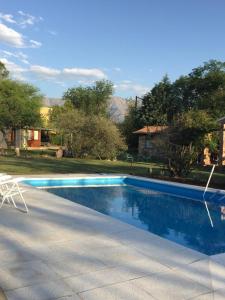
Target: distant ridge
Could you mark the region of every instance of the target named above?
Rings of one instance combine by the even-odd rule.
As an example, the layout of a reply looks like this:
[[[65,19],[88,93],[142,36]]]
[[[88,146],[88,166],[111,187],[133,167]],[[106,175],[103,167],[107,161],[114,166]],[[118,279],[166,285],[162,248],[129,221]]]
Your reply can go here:
[[[115,96],[111,96],[110,98],[109,107],[109,111],[110,117],[113,121],[117,123],[121,123],[123,121],[128,109],[128,104],[127,100],[121,97]]]
[[[64,100],[61,98],[54,98],[44,97],[43,102],[43,106],[51,107],[57,105],[62,106],[64,104]]]
[[[119,123],[123,121],[126,114],[128,108],[128,104],[126,100],[124,98],[116,96],[111,96],[109,102],[109,113],[110,117],[114,122]],[[45,97],[43,100],[43,106],[51,107],[56,105],[61,106],[64,104],[64,100],[61,98],[57,98]]]

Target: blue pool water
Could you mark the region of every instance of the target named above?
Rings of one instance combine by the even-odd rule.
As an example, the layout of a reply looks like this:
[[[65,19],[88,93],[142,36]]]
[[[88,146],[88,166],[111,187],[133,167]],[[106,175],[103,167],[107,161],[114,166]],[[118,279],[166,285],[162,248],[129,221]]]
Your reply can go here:
[[[36,186],[48,187],[47,191],[93,209],[102,213],[113,217],[147,231],[151,232],[167,239],[209,255],[225,252],[225,220],[225,216],[221,212],[221,205],[225,207],[225,203],[219,202],[221,195],[215,196],[209,205],[210,213],[214,223],[214,228],[211,227],[205,207],[202,201],[202,190],[173,185],[166,183],[152,182],[130,178],[108,178],[52,180],[26,180],[26,183]],[[211,192],[207,194],[208,199],[213,196]],[[54,186],[58,186],[55,188],[50,188]],[[185,197],[191,197],[192,199]]]

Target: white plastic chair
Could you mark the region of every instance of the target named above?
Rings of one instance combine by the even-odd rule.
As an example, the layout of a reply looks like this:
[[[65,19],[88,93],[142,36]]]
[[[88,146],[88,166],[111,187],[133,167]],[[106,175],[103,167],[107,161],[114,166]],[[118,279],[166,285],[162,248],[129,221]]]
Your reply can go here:
[[[26,190],[21,189],[19,185],[19,182],[24,178],[13,178],[9,175],[4,175],[0,176],[0,197],[2,198],[1,201],[0,210],[5,202],[9,202],[8,203],[12,202],[12,203],[15,208],[27,213],[28,213],[28,208],[24,199],[23,194]],[[16,204],[15,201],[15,197],[20,197],[24,205],[25,209],[19,209]]]

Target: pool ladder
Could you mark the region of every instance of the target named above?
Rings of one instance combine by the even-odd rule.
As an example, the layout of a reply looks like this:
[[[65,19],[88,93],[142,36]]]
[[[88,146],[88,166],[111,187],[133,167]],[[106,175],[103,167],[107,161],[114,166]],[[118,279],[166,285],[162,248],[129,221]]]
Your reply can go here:
[[[208,216],[210,221],[211,227],[214,227],[214,225],[209,211],[206,199],[205,200],[205,195],[208,189],[209,184],[211,180],[211,178],[212,176],[216,165],[214,163],[212,169],[213,170],[211,170],[209,178],[206,185],[205,190],[204,188],[203,198],[207,212]],[[218,192],[214,194],[211,198],[211,199],[217,195],[214,195],[218,193]]]

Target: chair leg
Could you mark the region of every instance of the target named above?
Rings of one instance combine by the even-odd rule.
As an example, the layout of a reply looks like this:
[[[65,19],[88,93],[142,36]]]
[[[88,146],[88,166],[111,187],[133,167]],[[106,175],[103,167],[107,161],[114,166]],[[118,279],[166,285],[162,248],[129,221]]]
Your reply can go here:
[[[22,200],[25,207],[25,210],[22,210],[27,213],[29,212],[27,211],[29,211],[24,198],[22,193],[21,192],[19,188],[18,190],[19,194]]]

